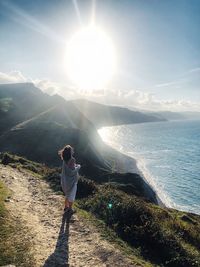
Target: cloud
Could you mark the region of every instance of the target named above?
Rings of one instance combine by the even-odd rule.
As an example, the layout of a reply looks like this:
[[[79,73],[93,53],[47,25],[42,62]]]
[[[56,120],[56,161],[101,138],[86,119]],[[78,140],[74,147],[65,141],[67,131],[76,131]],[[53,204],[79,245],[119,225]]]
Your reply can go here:
[[[50,95],[56,94],[59,93],[60,88],[57,84],[45,79],[43,80],[41,80],[37,79],[39,80],[35,80],[32,82],[36,85],[35,86],[39,88],[43,91]]]
[[[182,82],[183,82],[185,81],[178,80],[176,81],[169,82],[158,84],[157,84],[154,86],[159,88],[160,87],[166,87],[179,84]]]
[[[125,106],[130,108],[134,108],[146,110],[155,110],[153,111],[165,110],[177,112],[180,111],[200,111],[200,104],[199,102],[195,102],[188,100],[175,99],[167,100],[161,100],[157,99],[155,95],[152,94],[147,92],[143,92],[139,90],[105,90],[103,95],[99,96],[89,95],[91,96],[86,95],[82,97],[90,100],[105,104]]]
[[[199,78],[200,67],[198,67],[190,69],[185,72],[181,74],[177,80],[169,81],[157,84],[152,87],[156,87],[159,88],[162,87],[167,87],[180,88],[180,86],[185,84],[187,83],[191,83],[194,79],[198,77]]]
[[[25,77],[23,75],[20,71],[12,71],[8,73],[6,73],[0,72],[0,83],[15,83],[24,82],[28,82],[28,79]]]
[[[180,111],[200,111],[200,103],[187,100],[176,99],[166,100],[158,100],[155,95],[149,93],[134,89],[131,90],[127,89],[112,89],[90,90],[80,90],[75,87],[59,83],[54,82],[47,79],[33,79],[26,77],[19,71],[13,71],[6,73],[0,72],[0,83],[8,83],[29,82],[33,82],[36,86],[49,95],[58,94],[62,96],[67,100],[76,99],[86,99],[103,104],[123,106],[131,108],[135,108],[139,109],[159,111],[159,110]]]
[[[15,71],[7,72],[9,73],[0,72],[0,84],[15,83],[21,83],[30,82],[34,83],[35,86],[40,88],[43,91],[50,95],[56,94],[57,93],[59,94],[62,89],[61,85],[51,81],[47,79],[34,79],[27,77],[26,77],[19,71],[13,70]]]

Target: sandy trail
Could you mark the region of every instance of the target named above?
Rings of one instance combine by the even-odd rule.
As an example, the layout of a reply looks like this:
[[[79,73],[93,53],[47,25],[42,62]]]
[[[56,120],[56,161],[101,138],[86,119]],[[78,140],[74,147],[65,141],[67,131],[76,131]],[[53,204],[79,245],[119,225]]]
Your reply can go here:
[[[47,182],[34,176],[29,171],[20,171],[7,166],[0,165],[0,176],[2,180],[12,192],[11,199],[6,204],[8,209],[14,218],[19,218],[23,224],[29,228],[29,234],[32,245],[33,244],[32,248],[36,267],[59,267],[63,266],[78,267],[116,267],[120,266],[127,267],[134,267],[137,266],[133,264],[120,251],[107,241],[102,238],[95,227],[90,223],[89,225],[80,219],[77,215],[73,215],[73,219],[69,219],[66,215],[63,215],[63,197],[52,191]]]

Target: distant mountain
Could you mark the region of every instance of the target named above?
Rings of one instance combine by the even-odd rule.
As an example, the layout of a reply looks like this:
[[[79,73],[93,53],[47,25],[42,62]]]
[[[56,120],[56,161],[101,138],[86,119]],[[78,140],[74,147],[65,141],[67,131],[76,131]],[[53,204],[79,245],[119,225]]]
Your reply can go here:
[[[97,128],[104,126],[118,125],[127,124],[141,123],[148,122],[164,121],[167,120],[163,117],[154,116],[153,114],[145,114],[141,112],[137,111],[134,111],[127,108],[115,106],[109,106],[97,103],[82,99],[78,99],[80,100],[75,100],[71,101]]]
[[[161,119],[168,120],[199,120],[200,118],[200,111],[182,111],[176,112],[170,111],[164,110],[166,111],[159,110],[161,111],[156,111],[140,109],[137,109],[133,107],[128,107],[130,110],[135,111],[141,112],[147,115],[149,115],[157,117],[157,118],[163,120]]]
[[[191,112],[193,111],[179,112],[163,111],[154,112],[150,111],[146,112],[146,114],[147,114],[158,117],[158,118],[163,119],[163,118],[169,120],[191,120],[200,119],[200,112]]]
[[[73,103],[66,101],[61,97],[57,96],[50,96],[44,93],[32,84],[18,84],[0,85],[0,151],[7,151],[21,155],[33,160],[51,165],[57,166],[61,163],[59,158],[57,152],[61,147],[68,143],[74,146],[78,154],[78,159],[83,165],[83,169],[86,173],[89,166],[97,172],[99,168],[106,168],[106,164],[100,152],[100,148],[103,144],[95,128],[91,122],[75,107]]]
[[[156,116],[157,118],[169,120],[182,120],[187,119],[184,113],[178,112],[164,111],[152,112],[150,111],[145,113],[153,116]]]
[[[185,117],[187,119],[196,120],[194,119],[200,120],[200,112],[196,112],[188,111],[186,112],[182,112],[182,113]]]

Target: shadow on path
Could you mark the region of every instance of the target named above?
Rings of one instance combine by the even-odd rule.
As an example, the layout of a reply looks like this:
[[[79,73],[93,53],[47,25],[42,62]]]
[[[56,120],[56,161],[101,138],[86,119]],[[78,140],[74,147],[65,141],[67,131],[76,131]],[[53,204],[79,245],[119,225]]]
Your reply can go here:
[[[59,233],[56,245],[55,250],[46,260],[43,266],[44,267],[69,267],[68,261],[69,257],[69,249],[68,245],[69,233],[69,227],[70,215],[69,215],[65,213],[63,215]]]

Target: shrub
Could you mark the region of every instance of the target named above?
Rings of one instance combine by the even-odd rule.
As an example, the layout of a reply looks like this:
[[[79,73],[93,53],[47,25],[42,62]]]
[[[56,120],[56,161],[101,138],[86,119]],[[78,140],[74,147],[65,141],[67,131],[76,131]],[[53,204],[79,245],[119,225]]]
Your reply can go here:
[[[7,165],[11,163],[14,163],[15,161],[14,157],[8,153],[6,152],[7,153],[2,153],[1,156],[1,160],[2,164]]]
[[[112,228],[118,235],[120,237],[134,247],[141,248],[142,254],[144,258],[149,260],[154,263],[163,266],[177,267],[186,266],[200,266],[200,252],[194,253],[183,244],[189,241],[190,247],[195,245],[200,242],[199,237],[200,225],[196,226],[192,235],[194,239],[194,232],[197,240],[182,236],[183,240],[170,225],[174,225],[174,218],[167,209],[163,209],[147,202],[140,198],[128,195],[113,188],[112,185],[102,185],[94,195],[80,202],[80,206],[93,213],[98,217],[106,222],[108,226]],[[191,236],[189,231],[186,233]]]
[[[94,182],[94,181],[88,179],[82,176],[80,176],[78,183],[77,195],[77,199],[78,197],[79,199],[87,197],[93,195],[96,191],[97,193],[97,187]]]

